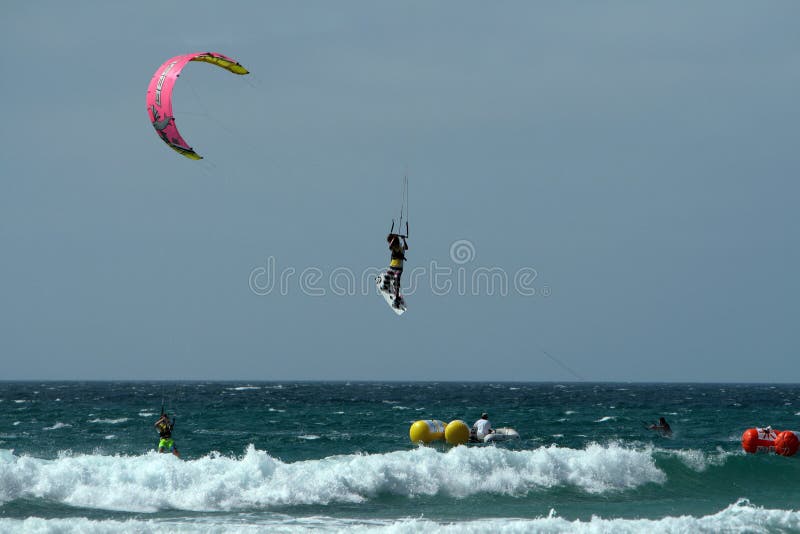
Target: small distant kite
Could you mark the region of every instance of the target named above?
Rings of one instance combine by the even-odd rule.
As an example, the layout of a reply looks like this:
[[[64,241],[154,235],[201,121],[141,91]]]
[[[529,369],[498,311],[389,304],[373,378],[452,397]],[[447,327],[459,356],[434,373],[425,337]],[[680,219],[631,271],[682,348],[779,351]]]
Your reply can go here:
[[[147,92],[147,108],[151,123],[162,140],[173,149],[188,158],[195,160],[203,159],[188,144],[182,137],[175,124],[172,107],[172,92],[175,84],[184,66],[190,61],[200,61],[209,63],[225,69],[235,74],[244,75],[250,73],[243,66],[233,59],[217,53],[207,52],[202,52],[176,56],[167,60],[155,73],[149,84]]]

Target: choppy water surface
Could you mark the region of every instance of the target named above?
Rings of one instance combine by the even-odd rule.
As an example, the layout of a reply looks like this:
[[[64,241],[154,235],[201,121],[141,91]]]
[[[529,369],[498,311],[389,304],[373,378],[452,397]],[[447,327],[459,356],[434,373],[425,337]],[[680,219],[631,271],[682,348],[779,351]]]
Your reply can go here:
[[[771,385],[345,383],[0,383],[0,531],[16,532],[269,531],[342,530],[399,532],[442,531],[576,532],[792,531],[800,529],[800,458],[744,455],[739,442],[743,429],[769,424],[778,429],[800,429],[800,386]],[[418,447],[408,441],[408,427],[417,419],[465,420],[469,425],[485,410],[495,426],[514,426],[522,436],[520,441],[500,446]],[[163,404],[176,421],[174,437],[182,459],[152,452],[158,440],[153,425]],[[660,416],[665,416],[675,430],[672,438],[662,438],[643,427]]]

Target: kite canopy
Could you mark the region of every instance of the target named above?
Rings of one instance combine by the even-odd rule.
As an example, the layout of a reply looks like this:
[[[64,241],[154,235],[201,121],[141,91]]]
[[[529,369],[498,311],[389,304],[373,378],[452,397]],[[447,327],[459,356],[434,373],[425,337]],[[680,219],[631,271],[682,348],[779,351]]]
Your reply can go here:
[[[200,61],[209,63],[225,69],[235,74],[242,75],[249,74],[243,66],[233,59],[220,54],[209,52],[200,52],[176,56],[163,63],[155,73],[149,84],[147,92],[147,109],[152,124],[158,134],[164,142],[176,151],[190,159],[196,160],[203,159],[188,144],[179,133],[175,123],[172,107],[172,92],[175,84],[184,66],[190,61]]]

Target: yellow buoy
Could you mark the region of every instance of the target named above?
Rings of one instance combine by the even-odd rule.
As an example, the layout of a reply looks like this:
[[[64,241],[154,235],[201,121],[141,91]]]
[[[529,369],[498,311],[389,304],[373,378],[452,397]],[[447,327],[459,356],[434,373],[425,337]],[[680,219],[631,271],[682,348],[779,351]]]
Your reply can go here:
[[[409,435],[412,442],[416,443],[420,442],[425,443],[430,443],[431,441],[444,439],[445,431],[445,425],[442,421],[436,420],[418,420],[412,424],[409,431]]]
[[[469,428],[465,422],[461,420],[454,420],[446,425],[445,432],[445,438],[448,444],[457,445],[466,444],[469,440],[470,432]]]

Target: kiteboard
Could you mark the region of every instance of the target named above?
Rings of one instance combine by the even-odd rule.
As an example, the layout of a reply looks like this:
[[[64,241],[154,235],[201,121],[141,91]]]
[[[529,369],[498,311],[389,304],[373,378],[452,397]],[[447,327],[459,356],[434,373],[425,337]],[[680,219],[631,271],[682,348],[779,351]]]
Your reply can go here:
[[[395,279],[385,271],[376,277],[376,286],[379,293],[384,299],[393,311],[399,316],[403,314],[407,309],[404,297],[401,295],[395,300],[394,285]],[[389,288],[387,289],[383,289],[385,284]],[[385,278],[389,283],[384,284]]]

